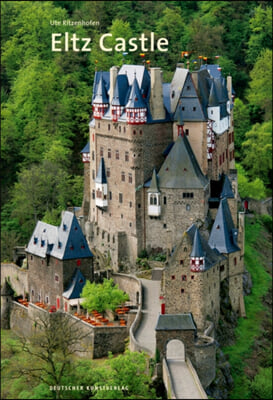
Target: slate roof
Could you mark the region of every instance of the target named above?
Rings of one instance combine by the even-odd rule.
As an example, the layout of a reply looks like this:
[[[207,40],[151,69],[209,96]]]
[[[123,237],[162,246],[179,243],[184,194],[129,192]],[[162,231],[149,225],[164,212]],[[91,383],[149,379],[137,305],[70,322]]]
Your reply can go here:
[[[92,104],[97,104],[95,103],[102,104],[108,104],[109,102],[109,98],[108,96],[106,87],[105,82],[103,79],[102,74],[96,89],[96,93],[93,99]]]
[[[155,329],[156,331],[165,330],[192,330],[196,331],[197,329],[193,317],[191,313],[185,313],[181,314],[160,314],[158,318],[157,324]]]
[[[104,159],[102,156],[100,162],[97,175],[95,181],[96,183],[105,184],[107,183],[106,173],[105,170],[105,166]]]
[[[129,99],[126,105],[126,108],[147,108],[147,104],[144,101],[140,92],[139,86],[136,78],[135,78],[132,85],[129,97]]]
[[[81,151],[80,153],[89,153],[90,151],[90,144],[89,141]]]
[[[125,106],[128,100],[128,94],[129,84],[128,79],[126,75],[118,75],[116,81],[112,102],[112,105]]]
[[[229,179],[227,175],[224,175],[224,181],[222,189],[220,196],[220,198],[225,198],[223,197],[230,198],[234,198],[234,194],[232,188],[232,186]]]
[[[220,253],[228,254],[240,250],[237,243],[238,230],[234,226],[228,203],[226,198],[222,198],[220,203],[213,226],[211,231],[208,243],[212,249],[216,248]]]
[[[72,212],[66,211],[63,214],[61,223],[59,227],[51,225],[41,221],[38,221],[25,252],[44,258],[49,255],[61,260],[85,258],[93,257],[93,255],[89,248],[76,217]]]
[[[198,232],[198,243],[197,241],[195,249],[194,247],[194,241],[196,233],[198,230],[197,226],[193,223],[188,229],[186,232],[191,241],[193,248],[192,246],[192,251],[191,256],[193,256],[194,258],[193,252],[194,252],[202,254],[202,251],[205,259],[205,267],[204,271],[208,270],[209,269],[214,265],[221,260],[225,259],[225,257],[218,252],[218,250],[213,249],[210,247],[208,242],[200,232]]]
[[[159,188],[199,189],[205,187],[209,182],[207,178],[203,174],[192,150],[186,135],[183,136],[179,135],[163,164],[158,174],[158,182]]]
[[[203,248],[201,241],[200,234],[198,228],[195,231],[193,242],[192,250],[191,253],[191,257],[204,257],[205,254]]]
[[[63,292],[63,297],[65,297],[67,299],[75,299],[80,298],[80,295],[84,286],[85,286],[86,280],[86,279],[78,268],[76,268],[74,272],[73,277],[66,291]]]
[[[156,171],[154,167],[153,171],[150,187],[149,186],[148,192],[157,193],[159,193],[158,185],[158,181]]]

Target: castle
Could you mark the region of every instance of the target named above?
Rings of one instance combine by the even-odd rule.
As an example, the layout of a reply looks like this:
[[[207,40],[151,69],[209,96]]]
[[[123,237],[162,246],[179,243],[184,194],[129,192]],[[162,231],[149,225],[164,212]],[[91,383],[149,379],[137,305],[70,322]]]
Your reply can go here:
[[[217,324],[220,311],[220,290],[225,281],[228,285],[228,292],[233,311],[244,314],[242,283],[244,248],[244,215],[237,210],[238,199],[237,178],[234,155],[233,104],[234,98],[231,77],[223,78],[219,65],[204,65],[197,71],[191,72],[178,64],[171,83],[163,83],[161,68],[147,68],[137,65],[124,65],[119,69],[114,66],[107,72],[95,72],[92,101],[93,117],[89,125],[90,141],[82,151],[82,159],[85,164],[85,185],[83,205],[84,230],[90,247],[98,250],[111,260],[112,267],[117,271],[125,265],[130,269],[144,248],[147,252],[165,252],[169,254],[168,261],[164,269],[162,283],[163,310],[168,313],[192,312],[199,329],[203,329],[208,318]]]
[[[233,105],[233,93],[231,77],[224,78],[218,65],[203,65],[200,70],[191,72],[179,64],[170,83],[163,83],[161,68],[146,68],[142,65],[124,65],[119,69],[113,66],[109,72],[95,72],[92,101],[93,117],[89,125],[90,141],[81,152],[84,165],[84,195],[82,207],[77,216],[67,211],[63,213],[61,225],[57,227],[41,222],[37,224],[26,250],[27,255],[29,300],[33,303],[43,301],[65,311],[69,311],[77,305],[82,287],[86,279],[94,280],[94,255],[102,254],[116,273],[125,267],[133,273],[137,256],[144,250],[150,253],[166,252],[168,258],[163,269],[161,290],[162,314],[192,313],[199,331],[203,331],[211,320],[216,328],[219,320],[221,292],[226,287],[232,309],[240,315],[244,315],[243,287],[244,257],[244,213],[238,213],[237,177],[234,156]]]

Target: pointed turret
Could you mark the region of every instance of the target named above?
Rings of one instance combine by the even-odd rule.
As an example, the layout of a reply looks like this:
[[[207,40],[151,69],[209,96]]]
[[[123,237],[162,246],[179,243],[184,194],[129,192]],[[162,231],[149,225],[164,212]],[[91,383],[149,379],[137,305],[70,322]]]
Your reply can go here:
[[[160,192],[158,188],[158,181],[156,171],[154,168],[152,177],[151,184],[148,190],[148,215],[151,216],[156,216],[156,217],[161,215],[160,194]]]
[[[225,175],[224,180],[222,191],[220,195],[220,198],[234,198],[234,195],[230,181],[227,175]]]
[[[197,272],[201,271],[205,269],[205,252],[203,251],[203,247],[201,241],[200,234],[198,228],[196,228],[193,241],[192,251],[190,255],[191,259],[191,271],[196,272]]]
[[[97,89],[92,102],[93,108],[93,115],[95,119],[101,119],[104,115],[109,105],[109,101],[104,81],[102,75],[101,75],[97,88]]]
[[[147,106],[142,97],[137,80],[135,75],[128,101],[126,105],[126,111],[127,123],[130,124],[143,124],[147,122]]]
[[[203,174],[197,161],[186,135],[183,136],[179,135],[177,139],[163,164],[158,174],[160,188],[200,189],[204,189],[208,184],[208,180]]]
[[[230,210],[228,205],[227,198],[222,198],[217,213],[210,235],[208,242],[211,248],[215,248],[221,253],[228,254],[240,250],[237,243],[238,230],[234,226]]]
[[[107,197],[107,181],[105,167],[104,160],[103,156],[100,161],[100,162],[97,175],[95,180],[96,192],[96,206],[100,208],[106,208],[108,204]]]

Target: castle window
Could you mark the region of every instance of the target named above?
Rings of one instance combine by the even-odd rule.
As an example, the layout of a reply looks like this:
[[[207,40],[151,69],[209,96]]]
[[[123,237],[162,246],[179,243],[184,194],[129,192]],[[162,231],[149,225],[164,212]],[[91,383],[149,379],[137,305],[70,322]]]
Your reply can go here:
[[[108,234],[107,239],[108,244],[110,241],[110,234]]]
[[[114,245],[115,242],[115,236],[113,236],[112,241]]]
[[[59,277],[56,273],[55,276],[55,282],[59,282]]]
[[[93,168],[92,173],[92,179],[95,180],[95,170]]]
[[[76,263],[78,267],[79,266],[81,265],[81,260],[79,258]]]
[[[108,158],[111,158],[111,149],[108,149]]]
[[[191,279],[193,280],[194,279],[194,275],[191,275]]]
[[[121,175],[121,181],[125,182],[125,172],[122,172]]]
[[[186,210],[189,211],[191,210],[191,207],[188,203],[186,206]]]
[[[126,131],[126,127],[124,125],[123,130],[124,134]]]
[[[92,135],[92,141],[93,143],[95,139],[95,135],[93,133]]]
[[[141,208],[141,204],[139,202],[138,207],[139,208]]]
[[[173,280],[175,280],[175,275],[172,275],[171,278]]]
[[[104,239],[105,233],[105,231],[102,231],[102,239]]]
[[[222,156],[220,154],[219,159],[219,165],[223,164],[222,163]]]
[[[103,147],[100,147],[100,156],[103,157]]]
[[[132,223],[130,221],[129,226],[130,227],[132,227]]]
[[[200,258],[199,263],[199,265],[203,265],[203,258]]]
[[[184,292],[184,289],[182,287],[181,289],[181,294],[185,293]]]
[[[183,260],[180,260],[180,265],[181,265],[185,262]]]
[[[109,195],[109,200],[112,200],[112,192],[110,190]]]
[[[121,126],[119,126],[119,133],[121,133]]]
[[[132,202],[130,200],[129,205],[129,207],[132,208]]]
[[[217,225],[216,228],[218,231],[220,229],[220,225]]]
[[[119,160],[119,150],[116,150],[116,159]]]
[[[95,190],[92,190],[92,199],[95,199]]]
[[[183,107],[182,105],[182,111],[186,110],[185,109],[184,105]]]
[[[163,224],[163,228],[166,229],[167,228],[167,224]]]
[[[125,154],[125,161],[128,162],[129,160],[129,152],[126,151]]]
[[[196,107],[193,107],[193,111],[196,111]]]
[[[212,308],[214,304],[212,300],[211,302],[211,306]]]
[[[122,203],[123,201],[123,197],[122,193],[119,193],[119,203]]]
[[[167,203],[167,198],[168,197],[164,196],[163,201],[164,205],[168,204]]]
[[[123,214],[121,214],[121,219],[123,219]]]
[[[136,130],[133,130],[133,134],[136,135]]]
[[[92,154],[92,161],[96,160],[95,159],[95,152],[93,150],[91,154]]]
[[[110,168],[107,168],[106,173],[108,178],[109,178],[111,174],[110,173]]]
[[[130,172],[128,176],[129,183],[132,183],[132,175]]]
[[[237,258],[235,256],[234,261],[234,265],[237,265]]]
[[[182,275],[182,281],[186,281],[187,280],[187,276],[186,275]]]
[[[194,193],[192,192],[184,192],[183,194],[183,198],[194,198]]]
[[[184,247],[184,252],[187,252],[187,247]]]
[[[185,132],[186,136],[189,136],[189,129],[185,129]]]
[[[45,298],[45,301],[48,305],[49,301],[49,297],[47,295]]]
[[[211,109],[210,114],[213,115],[213,110],[212,111]]]
[[[109,125],[108,123],[108,131],[110,131],[111,127],[110,123]]]
[[[143,133],[141,129],[139,133],[140,133],[141,136]]]

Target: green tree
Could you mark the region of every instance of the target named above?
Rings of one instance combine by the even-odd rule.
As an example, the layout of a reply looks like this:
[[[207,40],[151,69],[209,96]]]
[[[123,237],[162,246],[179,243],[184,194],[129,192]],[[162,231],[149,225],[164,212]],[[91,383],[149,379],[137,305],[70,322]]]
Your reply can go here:
[[[269,185],[271,183],[272,173],[272,121],[268,121],[261,124],[255,124],[250,131],[247,132],[245,136],[246,139],[243,144],[244,159],[242,163],[246,170],[248,176],[252,179],[259,178],[263,181],[265,185]]]
[[[114,358],[110,353],[109,359],[106,363],[105,375],[102,376],[102,380],[96,382],[96,386],[104,386],[106,381],[108,386],[120,388],[117,390],[102,391],[98,390],[93,397],[96,399],[156,399],[155,390],[150,388],[151,384],[151,378],[149,372],[149,367],[148,358],[145,353],[133,352],[126,350],[125,353]]]
[[[245,135],[251,128],[249,106],[243,102],[240,98],[236,98],[234,104],[234,123],[235,141],[236,159],[241,160],[242,160],[243,156],[243,150],[242,145],[245,139]]]
[[[272,119],[272,50],[268,49],[263,50],[255,63],[254,67],[250,73],[251,80],[247,98],[249,103],[260,107],[265,113],[265,120],[269,120]]]
[[[242,198],[248,197],[259,200],[264,199],[266,196],[266,189],[264,184],[262,180],[258,178],[256,178],[252,181],[249,180],[244,169],[240,164],[236,164],[236,167],[238,175],[238,189],[239,193]]]
[[[129,300],[129,296],[121,290],[113,283],[113,279],[104,279],[103,284],[97,284],[94,282],[87,281],[82,291],[81,296],[84,300],[81,305],[89,311],[96,310],[99,312],[105,312],[107,309],[112,310]]]
[[[259,56],[264,49],[272,49],[272,7],[268,6],[260,5],[254,9],[254,15],[249,21],[251,32],[248,42],[247,57],[247,61],[252,65],[254,65]]]

